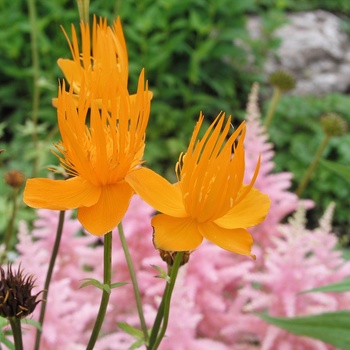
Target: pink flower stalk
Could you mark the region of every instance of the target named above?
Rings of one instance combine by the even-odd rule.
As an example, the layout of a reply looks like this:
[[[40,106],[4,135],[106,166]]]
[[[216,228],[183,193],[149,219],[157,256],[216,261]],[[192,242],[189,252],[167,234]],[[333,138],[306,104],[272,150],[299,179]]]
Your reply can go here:
[[[258,97],[259,85],[255,83],[249,96],[246,115],[247,127],[247,131],[245,141],[246,167],[245,180],[247,181],[254,171],[257,157],[261,153],[261,162],[259,174],[254,186],[268,195],[272,201],[270,210],[265,220],[258,226],[251,229],[250,231],[253,235],[255,241],[263,248],[269,245],[271,235],[278,234],[273,228],[280,223],[282,219],[293,212],[298,208],[300,201],[296,195],[288,190],[291,186],[292,174],[287,172],[272,173],[275,166],[273,159],[274,155],[273,146],[268,140],[268,135],[265,126],[263,126],[258,105]],[[303,205],[309,208],[313,205],[311,201],[302,201]]]
[[[350,293],[317,293],[297,294],[303,291],[341,280],[350,275],[350,263],[344,261],[339,252],[335,250],[337,242],[335,235],[328,231],[330,225],[324,221],[320,227],[313,231],[307,230],[305,226],[305,209],[301,207],[288,224],[279,226],[281,237],[274,237],[273,246],[267,248],[264,258],[264,270],[250,273],[245,279],[246,284],[240,292],[240,297],[246,300],[246,304],[242,311],[248,312],[268,310],[270,315],[284,317],[294,317],[338,310],[347,307],[350,302]],[[334,348],[319,341],[292,335],[274,326],[268,325],[260,319],[255,321],[254,331],[261,344],[261,350],[296,349],[316,349],[325,350]],[[255,316],[251,316],[244,321],[240,323],[241,331],[245,329],[246,333],[252,328],[249,319]],[[259,289],[254,288],[254,284],[259,285]],[[329,212],[324,215],[330,217]]]

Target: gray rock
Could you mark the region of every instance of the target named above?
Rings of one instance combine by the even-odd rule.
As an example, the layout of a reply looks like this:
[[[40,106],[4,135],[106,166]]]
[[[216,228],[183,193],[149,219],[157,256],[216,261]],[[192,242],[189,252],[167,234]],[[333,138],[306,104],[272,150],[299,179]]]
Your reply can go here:
[[[350,86],[350,39],[348,35],[340,30],[341,19],[338,17],[326,11],[318,10],[313,12],[302,12],[288,15],[288,23],[276,31],[275,35],[282,41],[277,53],[277,57],[269,57],[265,68],[267,74],[279,69],[284,69],[289,71],[294,74],[297,80],[297,88],[291,93],[299,95],[323,95],[329,92],[343,92],[349,90]],[[250,18],[248,22],[248,27],[253,38],[258,38],[260,34],[260,20],[257,18]]]

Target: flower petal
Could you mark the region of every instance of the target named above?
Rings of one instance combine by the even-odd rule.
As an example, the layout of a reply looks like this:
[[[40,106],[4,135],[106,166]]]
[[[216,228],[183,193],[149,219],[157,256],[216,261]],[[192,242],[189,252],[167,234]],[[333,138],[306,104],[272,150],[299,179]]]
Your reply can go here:
[[[100,188],[92,185],[91,183],[79,177],[75,177],[67,180],[55,180],[43,178],[28,179],[25,187],[23,201],[29,206],[35,208],[44,208],[54,210],[66,210],[84,206],[88,207],[94,205],[99,199],[101,192]]]
[[[223,216],[219,218],[214,221],[217,225],[223,228],[229,229],[242,228],[247,228],[258,224],[263,221],[267,214],[269,210],[271,202],[269,198],[266,194],[261,193],[259,190],[252,188],[248,193],[238,204],[234,206]]]
[[[125,179],[140,196],[145,201],[157,210],[168,215],[176,217],[184,217],[188,216],[183,205],[182,196],[181,192],[178,186],[172,185],[162,177],[150,169],[144,168],[140,168],[128,174]]]
[[[75,92],[79,93],[80,89],[80,87],[83,77],[83,71],[82,67],[78,65],[75,61],[68,59],[64,59],[60,58],[57,62],[58,65],[62,71],[66,78],[69,83],[69,84],[73,84],[73,88]]]
[[[95,235],[103,235],[115,228],[122,220],[128,208],[131,198],[134,193],[130,185],[125,182],[121,182],[113,185],[108,185],[101,187],[101,195],[98,202],[94,205],[88,208],[83,207],[78,210],[78,219],[87,231]]]
[[[199,246],[203,239],[198,230],[197,223],[191,217],[183,218],[172,217],[164,214],[160,214],[153,217],[152,221],[152,225],[154,229],[154,244],[156,248],[168,251],[188,251],[196,249]]]
[[[199,230],[203,237],[222,248],[229,251],[240,254],[245,255],[251,256],[255,259],[255,256],[251,254],[251,248],[253,244],[253,239],[251,235],[243,228],[233,229],[227,229],[220,227],[214,223],[204,223],[198,225]]]

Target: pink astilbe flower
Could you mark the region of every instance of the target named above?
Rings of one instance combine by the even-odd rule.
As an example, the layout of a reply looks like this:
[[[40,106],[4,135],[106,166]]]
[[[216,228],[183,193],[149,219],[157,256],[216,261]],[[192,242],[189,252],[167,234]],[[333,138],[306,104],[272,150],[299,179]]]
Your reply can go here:
[[[257,157],[261,153],[261,161],[259,175],[255,183],[255,187],[260,190],[269,195],[272,203],[270,210],[265,220],[257,227],[251,229],[254,239],[263,248],[269,245],[271,235],[279,234],[274,228],[289,214],[295,211],[298,207],[300,201],[296,195],[288,190],[291,186],[292,174],[288,172],[272,173],[275,166],[273,161],[274,153],[272,143],[268,141],[268,136],[266,128],[262,125],[261,116],[258,105],[258,95],[259,87],[256,82],[252,87],[247,106],[246,118],[247,124],[247,130],[245,142],[246,168],[245,178],[246,182],[254,171]],[[311,201],[303,201],[304,205],[311,208]]]
[[[305,226],[305,209],[301,206],[293,218],[289,220],[289,224],[281,225],[279,229],[282,237],[274,237],[272,246],[266,249],[264,260],[265,270],[250,273],[245,279],[246,283],[240,292],[241,296],[246,299],[247,303],[243,310],[247,312],[268,310],[270,315],[284,317],[294,317],[333,311],[341,309],[349,305],[350,301],[350,293],[317,293],[297,294],[303,291],[338,281],[350,275],[350,263],[344,261],[339,251],[335,251],[337,242],[336,236],[329,231],[330,225],[324,218],[331,218],[332,205],[321,222],[320,227],[313,231],[307,230]],[[261,349],[265,350],[292,349],[314,349],[325,350],[334,348],[319,341],[308,338],[294,336],[274,326],[267,325],[263,320],[255,320],[254,331],[261,342]],[[252,327],[248,317],[246,320],[246,324],[243,328],[248,332]],[[258,289],[254,288],[254,284],[260,286]]]

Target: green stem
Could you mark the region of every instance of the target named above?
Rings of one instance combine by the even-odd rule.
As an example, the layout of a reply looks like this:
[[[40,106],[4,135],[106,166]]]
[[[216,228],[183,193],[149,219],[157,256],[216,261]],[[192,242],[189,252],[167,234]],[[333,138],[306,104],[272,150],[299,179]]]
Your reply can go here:
[[[267,129],[268,129],[274,116],[276,108],[281,97],[282,93],[280,89],[276,87],[275,86],[273,93],[273,95],[270,102],[266,118],[264,124],[266,128]]]
[[[318,163],[321,158],[326,147],[330,139],[330,136],[326,134],[323,139],[317,151],[316,152],[314,157],[302,180],[299,185],[296,191],[296,194],[300,197],[304,191],[311,178],[311,177],[315,170]]]
[[[33,126],[32,139],[36,153],[33,163],[32,177],[37,177],[39,158],[39,147],[37,127],[38,121],[38,117],[40,98],[40,90],[39,83],[40,71],[39,62],[38,45],[36,25],[36,15],[35,0],[28,0],[28,5],[30,25],[31,47],[32,62],[33,78],[33,87],[32,110],[32,120]]]
[[[77,0],[77,3],[80,20],[86,23],[87,24],[89,24],[89,5],[90,1],[88,0]]]
[[[13,188],[12,195],[12,199],[13,203],[11,216],[6,230],[5,239],[5,250],[3,253],[1,261],[3,263],[9,250],[10,246],[10,244],[13,232],[15,218],[17,213],[18,205],[17,198],[18,192],[18,188]]]
[[[165,334],[167,329],[170,312],[170,307],[171,299],[175,284],[179,269],[183,258],[184,252],[177,252],[173,265],[169,273],[170,275],[170,280],[167,286],[163,296],[164,300],[164,310],[163,321],[161,329],[154,344],[150,342],[149,349],[153,350],[157,350]],[[162,302],[163,304],[163,299]]]
[[[15,348],[17,350],[23,350],[22,332],[21,327],[21,322],[20,318],[14,317],[13,317],[9,318],[9,319],[13,335]]]
[[[158,311],[153,325],[152,330],[149,341],[150,346],[146,349],[152,349],[152,344],[155,344],[159,331],[164,315],[165,296],[169,287],[169,283],[167,281],[166,285],[161,302],[158,308]]]
[[[58,226],[57,228],[55,241],[46,277],[43,294],[43,300],[46,302],[42,302],[40,311],[39,320],[40,325],[42,330],[43,326],[45,315],[46,307],[48,296],[49,288],[56,259],[59,250],[60,242],[63,230],[64,219],[65,215],[65,211],[60,211],[59,218]],[[37,329],[34,349],[37,350],[39,349],[41,337],[41,330]]]
[[[118,226],[118,228],[121,244],[122,245],[127,264],[132,283],[139,317],[142,331],[144,336],[145,343],[148,344],[148,333],[147,326],[145,320],[142,306],[142,302],[135,271],[131,257],[125,237],[122,224],[121,222]]]
[[[112,268],[112,232],[108,232],[104,237],[104,287],[108,287],[103,290],[100,306],[98,313],[92,333],[88,344],[86,350],[93,350],[99,334],[105,317],[110,295]]]

